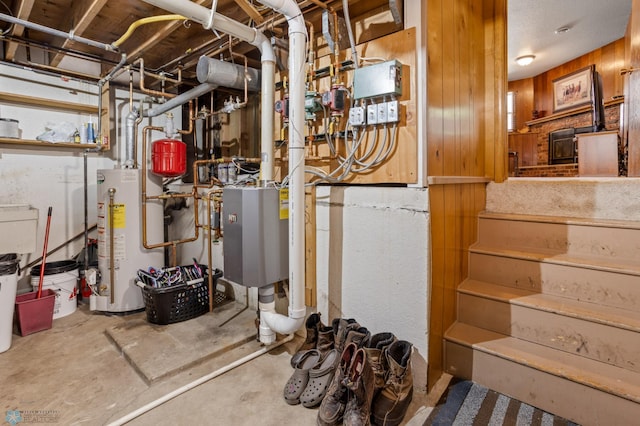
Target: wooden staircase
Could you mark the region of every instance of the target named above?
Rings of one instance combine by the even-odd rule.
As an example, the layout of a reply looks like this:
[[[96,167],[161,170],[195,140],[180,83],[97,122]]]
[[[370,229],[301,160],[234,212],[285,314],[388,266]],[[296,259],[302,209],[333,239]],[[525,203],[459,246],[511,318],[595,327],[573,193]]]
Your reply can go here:
[[[472,380],[534,406],[584,425],[627,425],[640,423],[640,222],[631,222],[488,213],[484,213],[479,217],[478,240],[470,249],[469,276],[457,289],[458,319],[445,334],[445,369],[452,375]]]

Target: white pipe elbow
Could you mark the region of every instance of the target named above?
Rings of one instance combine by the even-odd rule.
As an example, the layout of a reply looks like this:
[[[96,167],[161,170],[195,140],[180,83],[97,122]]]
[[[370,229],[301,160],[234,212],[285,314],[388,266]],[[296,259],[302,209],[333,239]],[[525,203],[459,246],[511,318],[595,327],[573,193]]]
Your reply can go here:
[[[289,34],[298,32],[299,33],[307,34],[306,26],[300,9],[295,0],[261,0],[262,3],[280,13],[287,18],[289,27]]]
[[[304,315],[299,318],[294,318],[286,316],[270,311],[262,310],[260,313],[261,323],[264,321],[269,328],[275,332],[282,334],[292,334],[301,328],[304,322]]]
[[[261,62],[266,62],[266,61],[275,63],[276,61],[274,50],[269,39],[261,32],[254,28],[255,34],[255,38],[252,44],[258,48],[261,54]]]

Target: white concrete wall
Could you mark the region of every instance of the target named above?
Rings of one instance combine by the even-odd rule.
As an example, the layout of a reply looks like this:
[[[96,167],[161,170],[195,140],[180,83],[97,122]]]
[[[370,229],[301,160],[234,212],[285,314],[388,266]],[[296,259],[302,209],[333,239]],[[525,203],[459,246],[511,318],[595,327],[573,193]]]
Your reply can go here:
[[[0,145],[0,204],[28,204],[39,210],[36,251],[22,256],[21,266],[24,266],[42,255],[48,206],[53,208],[48,248],[52,249],[84,230],[84,171],[82,150],[40,147],[20,147],[13,145]],[[5,92],[97,106],[97,86],[93,84],[60,78],[0,64],[0,91]],[[71,111],[56,110],[25,105],[2,103],[0,107],[0,117],[19,120],[20,138],[33,139],[45,131],[45,125],[50,122],[66,121],[78,126],[89,120],[89,115]],[[88,224],[96,224],[96,170],[117,166],[124,153],[124,129],[120,127],[120,119],[128,113],[128,92],[117,90],[116,95],[118,132],[112,151],[107,153],[90,153],[88,160]],[[80,238],[47,258],[47,262],[69,259],[81,250],[84,238]],[[30,269],[22,272],[19,282],[19,292],[30,291]],[[139,129],[148,124],[164,125],[165,117],[159,117],[152,120],[144,120]],[[180,109],[173,111],[176,128],[180,121]],[[164,136],[156,133],[152,139]],[[137,100],[143,95],[136,95]]]
[[[412,342],[418,355],[413,357],[414,379],[419,388],[426,389],[426,362],[428,351],[429,244],[428,190],[421,188],[353,187],[317,187],[317,234],[317,308],[326,324],[334,318],[354,318],[373,333],[392,331],[398,338]]]

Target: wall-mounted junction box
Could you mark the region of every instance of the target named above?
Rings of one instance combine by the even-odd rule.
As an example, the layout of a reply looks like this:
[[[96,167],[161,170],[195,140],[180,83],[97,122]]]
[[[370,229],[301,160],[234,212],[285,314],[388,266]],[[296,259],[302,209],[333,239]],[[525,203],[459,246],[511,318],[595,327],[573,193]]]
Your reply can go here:
[[[354,69],[353,81],[353,99],[371,98],[391,95],[402,96],[402,64],[396,60],[392,60]]]

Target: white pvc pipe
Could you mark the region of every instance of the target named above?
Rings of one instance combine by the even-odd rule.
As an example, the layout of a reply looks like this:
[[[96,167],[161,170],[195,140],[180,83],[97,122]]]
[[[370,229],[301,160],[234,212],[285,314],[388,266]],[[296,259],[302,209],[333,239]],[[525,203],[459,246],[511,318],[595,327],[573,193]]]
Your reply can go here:
[[[288,61],[289,75],[289,135],[288,158],[289,186],[289,297],[288,318],[269,310],[261,310],[261,317],[273,331],[282,333],[295,331],[301,327],[306,313],[304,298],[305,265],[304,261],[305,247],[305,193],[304,154],[305,146],[304,135],[305,129],[304,125],[305,115],[304,103],[305,97],[305,62],[307,31],[303,16],[296,2],[292,0],[261,0],[262,3],[272,8],[286,17],[289,25],[289,56]]]
[[[120,426],[125,424],[147,412],[190,390],[215,378],[264,354],[292,340],[295,336],[292,334],[273,345],[264,347],[217,370],[175,390],[114,421],[108,424],[108,426]]]
[[[275,61],[262,61],[261,98],[262,105],[261,124],[261,156],[260,179],[265,186],[274,180],[274,163],[273,159],[275,151],[273,134],[274,130],[273,109],[275,101],[274,89],[275,83]]]

